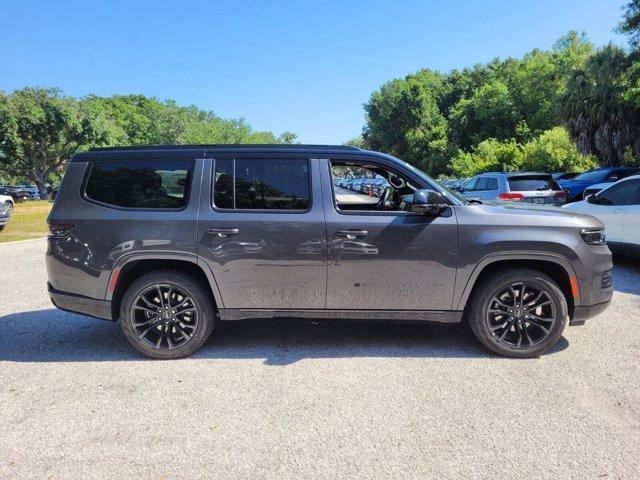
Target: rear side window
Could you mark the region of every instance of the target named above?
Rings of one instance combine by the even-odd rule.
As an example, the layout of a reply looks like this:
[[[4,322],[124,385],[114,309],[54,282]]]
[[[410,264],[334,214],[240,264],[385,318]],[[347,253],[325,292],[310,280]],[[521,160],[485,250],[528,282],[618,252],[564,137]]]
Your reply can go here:
[[[87,198],[102,203],[119,207],[132,208],[167,209],[178,209],[185,206],[192,164],[192,160],[135,160],[131,161],[105,161],[93,162],[86,184],[85,193]]]
[[[558,184],[549,176],[520,176],[516,177],[509,177],[508,180],[510,191],[531,191],[552,190],[557,191],[561,190]]]
[[[221,209],[256,210],[306,210],[311,206],[309,167],[309,162],[304,159],[220,159],[215,161],[214,180],[214,206]]]

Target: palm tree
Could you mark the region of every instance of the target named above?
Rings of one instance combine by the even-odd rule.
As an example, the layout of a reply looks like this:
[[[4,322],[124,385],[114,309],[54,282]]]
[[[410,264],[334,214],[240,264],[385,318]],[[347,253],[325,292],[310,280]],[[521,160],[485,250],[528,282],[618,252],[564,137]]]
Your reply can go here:
[[[638,109],[624,97],[629,88],[629,68],[631,63],[626,52],[619,47],[609,44],[594,53],[586,62],[583,68],[575,70],[568,79],[565,93],[561,96],[560,106],[561,114],[571,137],[583,154],[596,154],[603,165],[620,165],[625,149],[630,146],[637,154],[640,135],[640,128],[637,123],[640,118]]]

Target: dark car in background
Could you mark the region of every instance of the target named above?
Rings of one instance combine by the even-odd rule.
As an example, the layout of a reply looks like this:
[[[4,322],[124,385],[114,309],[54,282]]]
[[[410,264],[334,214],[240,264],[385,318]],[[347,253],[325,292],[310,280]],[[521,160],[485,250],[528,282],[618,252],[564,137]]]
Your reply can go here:
[[[167,359],[187,356],[204,344],[218,321],[268,317],[366,319],[460,323],[464,319],[480,342],[493,352],[512,357],[535,357],[551,349],[560,337],[566,324],[577,325],[606,309],[613,295],[611,254],[604,240],[604,225],[594,217],[543,206],[471,202],[438,184],[424,173],[389,155],[343,146],[279,145],[237,146],[233,145],[99,149],[73,155],[48,219],[50,232],[46,255],[49,294],[56,307],[114,321],[119,319],[125,336],[135,349],[150,357]],[[337,193],[332,184],[337,173],[352,165],[389,181],[381,199]]]
[[[563,180],[559,181],[559,185],[567,192],[567,202],[579,201],[583,199],[584,190],[593,185],[603,183],[612,183],[629,176],[634,175],[640,172],[640,168],[636,167],[600,167],[582,173],[569,180]]]
[[[0,195],[7,195],[12,197],[16,203],[24,201],[30,199],[31,195],[25,190],[17,187],[11,186],[0,186]]]

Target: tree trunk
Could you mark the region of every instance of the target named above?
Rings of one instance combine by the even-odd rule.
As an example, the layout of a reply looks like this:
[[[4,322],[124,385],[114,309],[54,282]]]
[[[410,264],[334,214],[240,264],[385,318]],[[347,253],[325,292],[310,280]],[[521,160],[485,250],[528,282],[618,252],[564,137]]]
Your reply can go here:
[[[42,172],[32,171],[30,176],[36,185],[39,191],[40,199],[45,200],[49,199],[49,193],[46,187],[46,180],[45,176]]]

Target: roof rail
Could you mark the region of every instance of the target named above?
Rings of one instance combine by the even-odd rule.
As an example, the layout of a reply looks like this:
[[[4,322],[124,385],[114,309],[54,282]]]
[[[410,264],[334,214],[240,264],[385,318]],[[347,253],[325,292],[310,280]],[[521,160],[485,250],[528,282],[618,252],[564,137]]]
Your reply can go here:
[[[357,151],[362,150],[356,147],[347,145],[324,145],[302,144],[189,144],[187,145],[155,145],[133,146],[95,147],[89,150],[92,151],[140,150],[165,150],[188,149],[262,149],[295,150],[305,150],[309,149],[324,150],[332,150]]]

